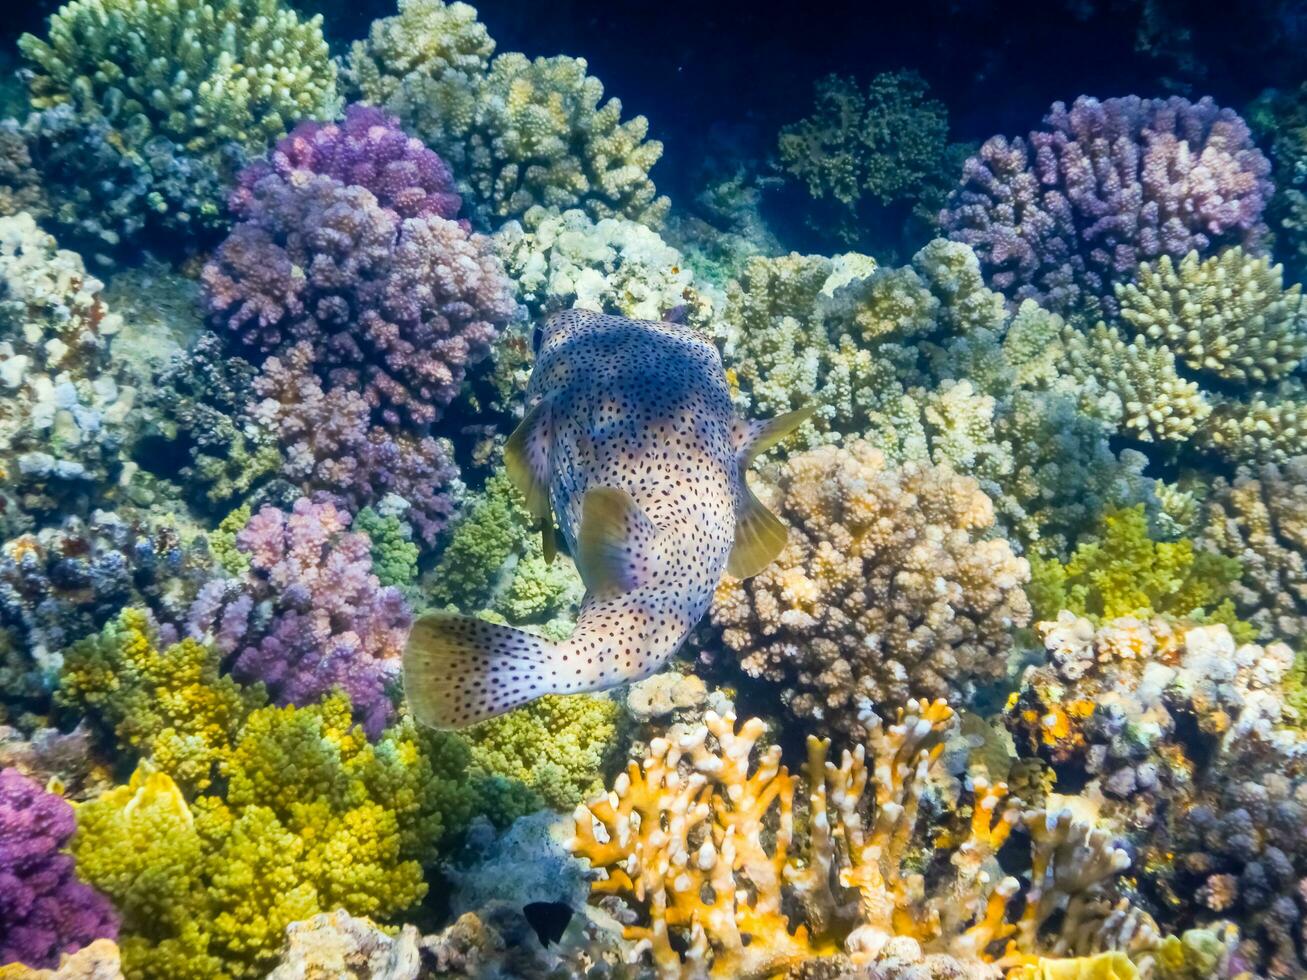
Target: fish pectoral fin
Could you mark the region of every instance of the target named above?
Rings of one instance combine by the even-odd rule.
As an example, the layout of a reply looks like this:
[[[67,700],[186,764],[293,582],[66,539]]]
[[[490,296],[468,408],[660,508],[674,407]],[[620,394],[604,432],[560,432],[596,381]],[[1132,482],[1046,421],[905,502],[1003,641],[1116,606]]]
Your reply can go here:
[[[420,722],[439,729],[458,729],[494,717],[553,691],[556,672],[557,648],[546,640],[520,630],[461,615],[435,612],[423,615],[414,623],[403,656],[404,687],[410,708]]]
[[[783,550],[788,540],[788,530],[778,517],[760,502],[744,482],[744,503],[737,517],[734,543],[728,559],[727,570],[730,575],[742,579],[752,577],[766,568]]]
[[[625,490],[609,487],[593,487],[585,492],[582,502],[580,525],[577,538],[577,568],[588,591],[595,596],[611,596],[631,591],[648,580],[651,563],[656,560],[653,544],[659,529]]]
[[[551,563],[556,553],[554,537],[554,522],[550,497],[550,475],[549,456],[552,436],[550,420],[550,401],[542,398],[526,415],[507,441],[504,448],[505,467],[510,479],[524,497],[527,509],[536,521],[542,533],[542,544],[546,561]]]
[[[738,451],[741,469],[747,469],[758,456],[772,448],[797,429],[814,413],[816,406],[811,403],[800,408],[768,420],[760,420],[738,423],[743,428],[738,437],[739,442]]]

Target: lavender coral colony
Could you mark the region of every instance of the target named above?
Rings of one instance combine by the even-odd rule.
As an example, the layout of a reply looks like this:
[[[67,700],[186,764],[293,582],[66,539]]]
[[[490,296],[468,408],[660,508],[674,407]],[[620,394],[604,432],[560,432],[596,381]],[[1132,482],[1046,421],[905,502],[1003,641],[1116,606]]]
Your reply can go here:
[[[1307,969],[1307,307],[1302,294],[1305,89],[1281,85],[1241,111],[1202,95],[1202,77],[1173,62],[1186,87],[1076,98],[981,142],[949,79],[882,64],[857,77],[816,70],[809,113],[775,112],[762,149],[704,150],[702,168],[663,183],[667,111],[633,114],[579,54],[503,50],[468,3],[402,0],[384,11],[287,0],[66,0],[13,44],[19,91],[1,85],[0,249],[0,978],[589,977],[917,980],[1290,980]],[[475,629],[558,650],[616,586],[621,556],[583,528],[570,555],[523,468],[583,473],[590,430],[550,454],[511,433],[549,413],[526,402],[536,326],[567,309],[676,324],[664,331],[723,367],[713,404],[746,420],[804,410],[794,429],[730,430],[750,483],[738,496],[784,525],[772,562],[702,592],[708,612],[667,664],[641,681],[581,695],[548,696],[464,730],[433,731],[403,687],[406,645],[449,614],[476,615]],[[1143,50],[1201,29],[1163,3],[1126,40]],[[479,683],[464,649],[451,689]],[[627,417],[617,403],[599,405],[595,427]],[[623,510],[632,541],[651,529]]]

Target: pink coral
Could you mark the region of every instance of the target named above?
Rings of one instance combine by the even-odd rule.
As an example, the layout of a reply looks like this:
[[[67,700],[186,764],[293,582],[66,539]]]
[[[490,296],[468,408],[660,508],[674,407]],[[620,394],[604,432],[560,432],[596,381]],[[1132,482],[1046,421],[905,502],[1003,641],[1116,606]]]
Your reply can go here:
[[[211,582],[191,607],[187,627],[192,636],[209,636],[231,660],[232,674],[244,683],[264,682],[279,704],[312,704],[335,687],[349,694],[359,720],[371,737],[377,737],[393,715],[391,692],[397,681],[400,658],[412,617],[400,590],[381,586],[373,571],[368,536],[349,532],[350,516],[332,504],[300,499],[289,514],[267,505],[237,534],[237,548],[249,558],[249,569],[242,577]]]

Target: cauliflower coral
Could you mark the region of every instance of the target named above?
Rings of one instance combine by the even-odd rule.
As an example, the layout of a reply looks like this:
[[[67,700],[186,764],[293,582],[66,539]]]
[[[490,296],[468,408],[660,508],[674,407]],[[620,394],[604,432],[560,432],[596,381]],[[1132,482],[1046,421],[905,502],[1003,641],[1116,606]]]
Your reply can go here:
[[[1007,541],[986,537],[994,524],[993,506],[973,479],[959,476],[949,467],[910,462],[891,470],[880,451],[858,440],[839,447],[825,446],[791,457],[761,494],[789,526],[789,543],[776,561],[756,577],[743,581],[727,578],[719,588],[710,616],[726,648],[739,659],[745,673],[778,684],[789,711],[830,729],[860,731],[858,716],[863,702],[886,707],[912,696],[966,693],[1004,673],[1013,630],[1029,622],[1031,611],[1022,587],[1029,577],[1028,562],[1014,555]]]

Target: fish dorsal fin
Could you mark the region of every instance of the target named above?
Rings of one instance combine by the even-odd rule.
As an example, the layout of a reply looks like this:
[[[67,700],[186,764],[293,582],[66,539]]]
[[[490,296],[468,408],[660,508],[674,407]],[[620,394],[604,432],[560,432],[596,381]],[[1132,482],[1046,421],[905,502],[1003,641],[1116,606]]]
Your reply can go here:
[[[655,556],[653,543],[659,531],[627,491],[610,487],[593,487],[586,491],[582,501],[580,525],[577,540],[577,568],[588,591],[598,597],[607,597],[628,592],[646,582]]]
[[[549,399],[545,398],[537,403],[526,415],[504,445],[505,466],[511,480],[525,498],[526,506],[542,535],[542,544],[546,561],[551,563],[556,553],[553,513],[550,498],[550,479],[549,456],[552,439]]]
[[[734,577],[742,579],[754,576],[767,567],[783,551],[788,539],[788,531],[785,525],[756,497],[748,486],[742,470],[740,477],[742,481],[743,499],[736,521],[734,544],[728,559],[727,570]]]
[[[810,404],[768,420],[742,421],[737,423],[738,427],[736,436],[738,453],[742,469],[746,469],[760,455],[776,445],[802,425],[815,412],[815,405]]]

